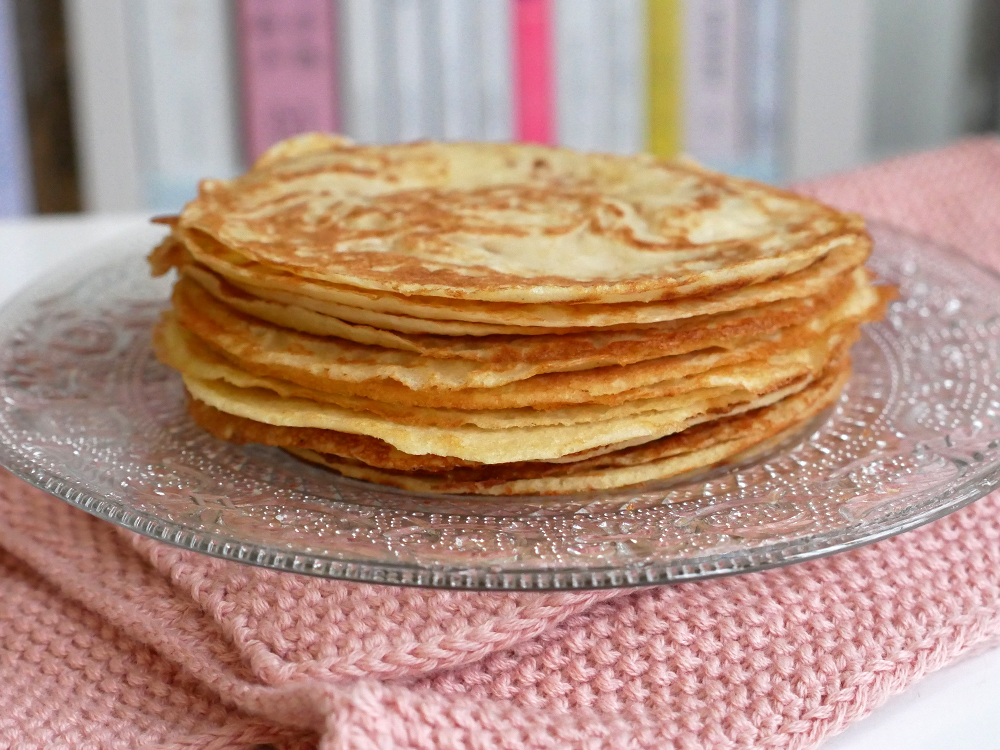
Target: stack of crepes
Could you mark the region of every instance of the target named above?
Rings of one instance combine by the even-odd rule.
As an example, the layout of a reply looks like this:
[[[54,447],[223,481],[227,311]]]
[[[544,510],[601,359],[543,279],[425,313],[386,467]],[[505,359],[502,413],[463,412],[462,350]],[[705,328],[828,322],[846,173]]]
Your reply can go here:
[[[238,180],[202,182],[198,197],[168,221],[171,233],[149,258],[156,274],[179,270],[172,303],[154,336],[158,357],[183,375],[194,420],[220,439],[275,445],[350,477],[418,491],[485,494],[560,494],[631,486],[715,465],[789,432],[834,402],[849,374],[848,352],[863,322],[881,317],[892,291],[874,285],[863,264],[872,246],[861,219],[787,192],[649,156],[594,155],[535,145],[421,143],[367,148],[333,136],[306,135],[275,146]]]

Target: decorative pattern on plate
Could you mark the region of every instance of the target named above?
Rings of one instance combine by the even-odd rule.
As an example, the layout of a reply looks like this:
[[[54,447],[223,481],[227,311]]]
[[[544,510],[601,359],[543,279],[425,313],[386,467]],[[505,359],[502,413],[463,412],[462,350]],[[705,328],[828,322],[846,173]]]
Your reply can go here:
[[[803,432],[754,460],[670,483],[636,490],[558,498],[470,498],[413,494],[350,480],[300,462],[277,449],[234,446],[207,436],[187,418],[180,378],[154,360],[149,343],[150,329],[168,295],[168,282],[149,279],[138,239],[130,254],[86,274],[80,270],[25,292],[0,314],[0,461],[17,475],[98,516],[178,546],[262,566],[334,578],[473,589],[587,588],[685,581],[800,561],[892,536],[949,513],[1000,485],[1000,279],[955,254],[878,224],[872,265],[884,279],[900,284],[902,295],[884,323],[869,326],[854,351],[854,373],[838,405]]]

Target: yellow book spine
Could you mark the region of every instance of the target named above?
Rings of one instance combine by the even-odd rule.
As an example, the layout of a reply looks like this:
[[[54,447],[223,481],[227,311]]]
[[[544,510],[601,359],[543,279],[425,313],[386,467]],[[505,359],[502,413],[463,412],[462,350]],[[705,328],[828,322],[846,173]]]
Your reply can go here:
[[[648,28],[648,55],[649,137],[648,148],[655,156],[674,157],[681,152],[683,143],[682,120],[682,0],[647,0]]]

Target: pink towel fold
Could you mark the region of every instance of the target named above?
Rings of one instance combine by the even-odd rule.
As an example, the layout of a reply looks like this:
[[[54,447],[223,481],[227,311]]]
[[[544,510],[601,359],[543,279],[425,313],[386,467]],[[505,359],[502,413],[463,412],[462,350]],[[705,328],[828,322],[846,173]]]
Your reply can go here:
[[[16,748],[251,748],[267,742],[279,748],[753,748],[810,748],[925,675],[1000,634],[1000,492],[916,532],[812,563],[698,584],[596,593],[455,593],[324,581],[205,558],[123,532],[3,474],[0,487],[0,746]],[[973,139],[938,152],[916,155],[805,186],[802,190],[840,207],[905,226],[954,245],[981,261],[1000,268],[1000,140]]]

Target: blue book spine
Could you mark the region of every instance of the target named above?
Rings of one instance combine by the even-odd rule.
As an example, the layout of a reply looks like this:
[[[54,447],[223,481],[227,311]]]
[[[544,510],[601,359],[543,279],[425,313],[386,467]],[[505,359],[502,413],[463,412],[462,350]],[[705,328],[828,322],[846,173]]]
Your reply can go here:
[[[782,178],[782,146],[784,138],[785,99],[784,94],[787,68],[788,8],[787,0],[754,0],[753,39],[751,62],[752,77],[750,89],[751,101],[751,114],[750,137],[752,152],[746,175],[765,182],[779,182]]]
[[[0,217],[19,216],[33,211],[33,192],[29,166],[29,156],[25,110],[19,70],[13,0],[0,0]]]

